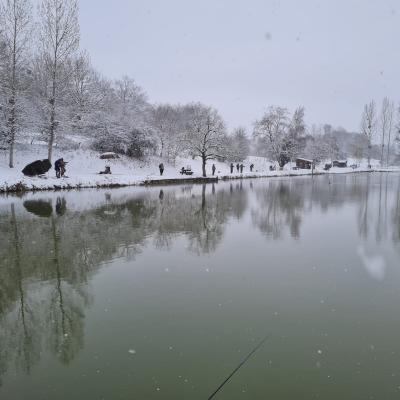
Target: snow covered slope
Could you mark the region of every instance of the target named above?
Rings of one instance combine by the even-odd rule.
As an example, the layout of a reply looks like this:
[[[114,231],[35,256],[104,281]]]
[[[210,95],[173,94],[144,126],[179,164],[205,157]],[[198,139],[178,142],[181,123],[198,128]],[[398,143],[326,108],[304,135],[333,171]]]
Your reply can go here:
[[[15,168],[11,169],[8,166],[7,156],[6,152],[0,152],[0,191],[4,192],[14,188],[18,185],[23,185],[26,190],[39,190],[59,188],[76,188],[121,185],[137,185],[149,180],[157,180],[161,178],[158,169],[159,162],[163,162],[165,167],[163,179],[182,179],[189,178],[178,173],[181,167],[191,166],[194,173],[192,177],[201,177],[201,159],[177,159],[175,166],[168,163],[164,160],[154,157],[142,161],[122,156],[118,159],[108,160],[100,160],[100,154],[91,150],[64,150],[54,149],[54,160],[61,157],[68,161],[66,177],[61,179],[56,179],[54,169],[50,170],[44,177],[29,178],[24,176],[21,171],[28,164],[36,160],[46,158],[46,147],[42,145],[27,145],[20,147],[16,153],[15,161]],[[229,163],[211,162],[207,162],[207,175],[211,177],[211,168],[213,163],[216,165],[216,176],[230,178],[272,176],[297,175],[311,174],[310,170],[292,170],[289,165],[282,171],[270,171],[269,168],[272,163],[262,157],[255,157],[251,156],[243,163],[245,168],[243,174],[238,173],[235,168],[231,176]],[[352,168],[332,168],[329,173],[346,173],[353,172]],[[99,172],[104,170],[106,166],[111,166],[112,175],[100,175]],[[365,165],[361,166],[356,172],[366,170]],[[254,164],[253,174],[249,168],[250,164]],[[315,172],[324,173],[320,167]]]

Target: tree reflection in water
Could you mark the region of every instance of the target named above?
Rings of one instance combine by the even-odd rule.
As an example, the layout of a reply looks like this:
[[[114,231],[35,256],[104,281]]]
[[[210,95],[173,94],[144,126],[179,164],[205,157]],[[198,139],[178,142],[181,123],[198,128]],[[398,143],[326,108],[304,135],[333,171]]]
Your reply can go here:
[[[169,251],[178,237],[185,237],[188,251],[201,255],[213,253],[224,239],[224,234],[229,221],[239,221],[248,215],[254,227],[271,239],[280,241],[287,233],[294,238],[301,238],[302,223],[314,209],[325,213],[331,209],[347,206],[355,207],[360,238],[372,238],[378,242],[390,237],[398,245],[400,238],[400,178],[396,175],[363,175],[322,177],[250,181],[234,181],[212,185],[167,187],[160,189],[113,191],[94,193],[95,203],[89,207],[83,201],[81,209],[69,209],[66,197],[58,194],[51,198],[25,201],[15,198],[6,210],[0,208],[0,337],[0,378],[9,370],[20,369],[29,374],[39,360],[43,349],[47,349],[63,364],[69,364],[84,346],[85,310],[92,302],[88,284],[90,277],[102,264],[116,258],[133,259],[149,245]],[[79,199],[80,193],[75,193],[75,199]]]

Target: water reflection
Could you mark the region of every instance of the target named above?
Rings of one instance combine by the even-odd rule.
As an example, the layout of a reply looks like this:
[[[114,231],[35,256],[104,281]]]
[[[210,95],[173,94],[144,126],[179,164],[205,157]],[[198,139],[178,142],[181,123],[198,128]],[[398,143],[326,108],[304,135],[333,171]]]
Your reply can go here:
[[[308,185],[299,185],[295,182],[279,181],[271,181],[265,186],[256,190],[257,205],[252,210],[252,219],[254,224],[264,233],[270,236],[274,239],[279,239],[282,235],[282,231],[287,228],[290,230],[292,237],[298,238],[300,235],[301,216],[305,209],[306,205],[305,203],[307,191],[310,189]]]
[[[153,245],[158,249],[170,250],[176,239],[184,237],[189,252],[200,255],[214,253],[223,241],[230,222],[241,221],[241,229],[255,229],[265,235],[265,240],[282,240],[286,237],[301,240],[304,221],[314,213],[349,207],[354,207],[360,240],[381,241],[391,239],[397,247],[400,240],[400,177],[396,175],[367,175],[359,175],[315,178],[227,182],[216,185],[187,186],[157,189],[135,189],[111,192],[98,191],[91,194],[92,204],[88,207],[86,198],[79,193],[73,195],[75,206],[64,196],[59,194],[49,199],[13,199],[12,203],[0,209],[0,338],[0,378],[13,369],[29,374],[46,349],[64,364],[70,363],[84,346],[85,310],[93,302],[88,283],[92,273],[105,263],[116,258],[133,259],[147,247]],[[381,280],[385,275],[385,262],[379,254],[370,253],[364,245],[358,248],[357,254],[371,276]],[[243,246],[250,246],[243,231]],[[247,216],[250,224],[245,223]]]
[[[383,280],[385,276],[386,264],[384,257],[381,255],[372,255],[368,254],[364,246],[360,245],[357,249],[357,253],[361,260],[363,265],[367,271],[370,276],[374,279],[379,280]]]
[[[42,200],[32,200],[30,201],[25,201],[23,205],[27,211],[37,216],[47,218],[51,216],[53,211],[52,207],[51,202]]]

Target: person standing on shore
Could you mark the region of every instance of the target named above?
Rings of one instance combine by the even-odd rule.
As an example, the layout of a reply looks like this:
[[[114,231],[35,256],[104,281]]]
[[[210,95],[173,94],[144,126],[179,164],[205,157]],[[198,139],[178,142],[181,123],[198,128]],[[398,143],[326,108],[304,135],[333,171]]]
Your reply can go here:
[[[56,160],[55,165],[56,177],[59,178],[63,177],[66,171],[66,166],[67,162],[64,161],[63,158],[59,158],[61,159]]]
[[[251,164],[250,167],[250,172],[253,172],[254,166],[254,164]]]
[[[159,166],[160,175],[163,176],[164,168],[164,164],[162,163],[160,163]]]
[[[212,175],[214,176],[215,175],[216,167],[214,163],[212,166]]]
[[[230,169],[230,173],[233,174],[234,166],[233,162],[232,164],[231,162]]]

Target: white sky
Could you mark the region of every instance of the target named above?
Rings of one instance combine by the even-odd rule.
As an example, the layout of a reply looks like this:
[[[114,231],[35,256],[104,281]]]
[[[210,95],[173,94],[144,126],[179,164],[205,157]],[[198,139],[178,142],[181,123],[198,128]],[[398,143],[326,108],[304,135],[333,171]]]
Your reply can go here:
[[[379,104],[386,95],[398,102],[400,98],[399,84],[400,80],[400,0],[378,0],[242,0],[80,0],[81,46],[89,51],[94,66],[106,76],[116,78],[125,74],[131,76],[147,93],[151,102],[158,103],[163,102],[180,103],[199,101],[215,106],[221,113],[230,128],[239,125],[250,127],[268,105],[282,105],[292,110],[298,105],[305,105],[308,123],[329,123],[353,130],[358,130],[363,105],[373,97]]]

